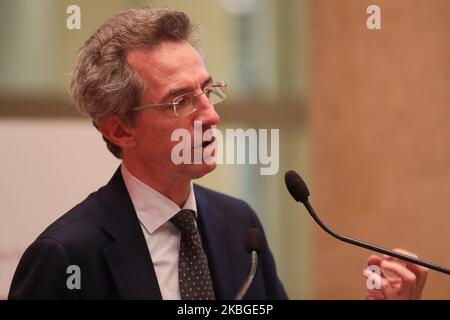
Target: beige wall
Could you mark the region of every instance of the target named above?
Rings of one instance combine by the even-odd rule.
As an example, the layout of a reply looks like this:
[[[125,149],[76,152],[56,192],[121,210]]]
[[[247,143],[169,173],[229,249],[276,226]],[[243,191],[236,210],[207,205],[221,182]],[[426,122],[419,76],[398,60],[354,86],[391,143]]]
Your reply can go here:
[[[323,0],[313,2],[313,44],[312,89],[313,201],[326,223],[344,234],[376,243],[389,248],[402,247],[418,253],[421,257],[445,265],[450,266],[450,142],[449,138],[450,130],[450,2],[446,0],[345,1]],[[369,252],[337,241],[314,226],[314,272],[316,298],[360,298],[365,290],[363,281],[356,281],[365,264],[365,259]],[[423,298],[450,299],[450,277],[431,272]],[[366,9],[369,4],[379,4],[382,12],[382,31],[369,31],[366,27]]]
[[[0,299],[6,297],[13,274],[19,259],[28,245],[53,221],[108,181],[118,164],[116,160],[106,152],[103,143],[95,129],[86,120],[25,120],[0,119],[0,149],[2,153],[0,164],[2,175],[0,182],[1,205],[0,220]]]

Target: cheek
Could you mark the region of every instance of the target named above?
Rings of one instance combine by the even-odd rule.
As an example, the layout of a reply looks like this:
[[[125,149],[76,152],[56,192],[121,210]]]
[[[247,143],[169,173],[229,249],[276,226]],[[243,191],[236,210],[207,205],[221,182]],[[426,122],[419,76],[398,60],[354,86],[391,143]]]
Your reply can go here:
[[[172,133],[177,129],[183,128],[188,130],[189,134],[192,134],[191,127],[188,122],[176,121],[169,122],[161,120],[159,123],[155,120],[152,125],[148,124],[139,128],[136,132],[136,139],[138,152],[142,154],[146,154],[153,158],[164,159],[170,159],[172,150],[179,142],[178,140],[172,142]]]

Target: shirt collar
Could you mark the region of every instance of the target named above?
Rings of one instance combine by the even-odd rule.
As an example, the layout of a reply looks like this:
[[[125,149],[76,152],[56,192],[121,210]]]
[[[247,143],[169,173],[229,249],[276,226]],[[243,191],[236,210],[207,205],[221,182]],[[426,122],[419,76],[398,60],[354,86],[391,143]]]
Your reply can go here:
[[[168,198],[135,177],[122,163],[121,168],[121,173],[128,191],[139,220],[144,226],[150,234],[157,230],[161,226],[168,221],[182,209],[188,209],[194,211],[197,217],[197,209],[195,196],[192,183],[191,181],[189,196],[181,209],[175,202],[174,202]]]

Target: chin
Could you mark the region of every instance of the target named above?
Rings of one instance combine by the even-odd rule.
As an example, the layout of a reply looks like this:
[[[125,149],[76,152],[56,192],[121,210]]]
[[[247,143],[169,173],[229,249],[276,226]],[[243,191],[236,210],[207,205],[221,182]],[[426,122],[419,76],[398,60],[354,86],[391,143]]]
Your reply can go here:
[[[198,179],[211,172],[216,168],[217,164],[215,162],[211,164],[207,164],[203,163],[204,164],[189,165],[188,172],[189,170],[189,176],[193,179]]]

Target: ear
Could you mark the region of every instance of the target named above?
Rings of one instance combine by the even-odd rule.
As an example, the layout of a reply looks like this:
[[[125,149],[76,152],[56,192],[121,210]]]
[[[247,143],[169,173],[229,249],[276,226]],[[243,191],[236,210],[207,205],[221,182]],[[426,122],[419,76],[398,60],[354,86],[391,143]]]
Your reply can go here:
[[[121,150],[134,148],[136,146],[136,142],[134,138],[133,131],[130,124],[126,121],[116,116],[110,116],[104,118],[100,121],[98,125],[98,129],[102,134],[106,138],[116,145],[123,149]]]

